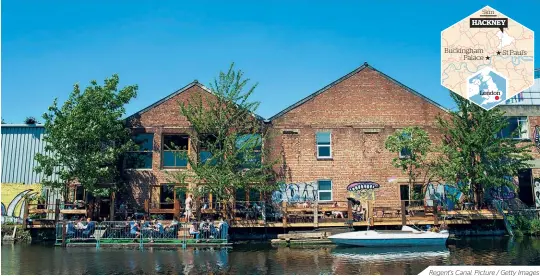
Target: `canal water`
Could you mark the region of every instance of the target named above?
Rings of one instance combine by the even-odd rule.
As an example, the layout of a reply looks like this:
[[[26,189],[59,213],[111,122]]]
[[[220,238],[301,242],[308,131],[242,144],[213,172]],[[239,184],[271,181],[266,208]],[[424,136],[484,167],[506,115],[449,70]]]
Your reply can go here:
[[[41,245],[1,245],[2,260],[1,264],[2,274],[417,274],[430,265],[540,265],[540,238],[524,238],[518,239],[484,238],[449,239],[447,247],[426,248],[384,249],[344,248],[329,246],[297,247],[288,247],[274,248],[266,244],[237,245],[230,249],[158,249],[146,248],[144,250],[132,249],[61,248]]]

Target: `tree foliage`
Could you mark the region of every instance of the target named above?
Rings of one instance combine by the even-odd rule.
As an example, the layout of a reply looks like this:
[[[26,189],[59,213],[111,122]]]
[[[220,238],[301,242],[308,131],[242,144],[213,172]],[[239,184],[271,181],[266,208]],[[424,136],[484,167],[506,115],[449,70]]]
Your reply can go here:
[[[386,139],[385,143],[385,147],[388,151],[399,153],[392,161],[393,166],[400,169],[407,174],[409,181],[409,201],[412,197],[413,185],[417,182],[417,178],[422,174],[426,175],[429,164],[427,158],[431,145],[431,141],[426,131],[417,126],[413,126],[398,130]]]
[[[194,183],[196,187],[189,190],[196,196],[209,193],[223,202],[227,202],[233,198],[235,189],[244,189],[249,187],[263,192],[274,190],[272,163],[267,160],[267,155],[262,144],[267,135],[263,120],[254,114],[260,102],[251,101],[250,97],[253,93],[257,85],[248,87],[249,79],[245,79],[241,70],[236,71],[233,63],[227,72],[221,72],[216,80],[208,86],[212,93],[205,93],[194,96],[186,103],[180,103],[181,114],[186,117],[192,126],[191,144],[195,154],[187,156],[190,170],[176,172],[172,174],[178,183]]]
[[[513,177],[517,175],[519,170],[528,168],[526,161],[533,159],[529,153],[530,143],[525,143],[520,140],[500,137],[501,132],[509,123],[502,110],[496,109],[487,111],[452,92],[451,96],[457,105],[457,111],[450,112],[450,119],[446,120],[440,116],[437,120],[443,138],[440,150],[442,154],[437,165],[437,174],[448,182],[460,188],[469,199],[473,199],[478,206],[482,203],[484,191],[492,187],[500,187],[504,185],[513,187]]]
[[[35,158],[38,162],[36,172],[43,172],[46,177],[42,184],[53,187],[63,188],[69,183],[78,182],[88,191],[96,195],[108,195],[114,187],[109,185],[121,181],[119,158],[127,151],[134,148],[134,144],[130,138],[130,133],[122,120],[125,113],[124,105],[136,96],[138,88],[135,84],[118,90],[119,76],[115,74],[110,78],[105,79],[103,87],[93,80],[83,93],[77,83],[67,101],[59,108],[57,98],[44,115],[46,134],[44,138],[46,154],[37,154]]]

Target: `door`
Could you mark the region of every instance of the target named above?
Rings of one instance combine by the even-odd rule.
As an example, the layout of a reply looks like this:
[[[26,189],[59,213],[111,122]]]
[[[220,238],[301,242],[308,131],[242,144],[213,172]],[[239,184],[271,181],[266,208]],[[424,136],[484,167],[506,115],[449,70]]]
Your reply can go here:
[[[405,185],[400,185],[400,200],[405,201],[405,205],[408,206],[409,204],[409,188],[408,184],[403,184]]]

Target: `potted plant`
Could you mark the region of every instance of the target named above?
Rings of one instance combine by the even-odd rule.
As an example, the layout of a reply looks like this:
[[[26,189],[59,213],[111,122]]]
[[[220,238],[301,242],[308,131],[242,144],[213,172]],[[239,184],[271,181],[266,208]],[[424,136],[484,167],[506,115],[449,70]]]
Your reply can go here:
[[[173,199],[172,199],[169,197],[167,197],[164,202],[161,203],[161,207],[162,209],[166,209],[170,208],[173,203],[174,203]]]
[[[38,202],[37,208],[40,209],[45,209],[46,199],[43,195],[40,195],[37,199],[37,204]]]

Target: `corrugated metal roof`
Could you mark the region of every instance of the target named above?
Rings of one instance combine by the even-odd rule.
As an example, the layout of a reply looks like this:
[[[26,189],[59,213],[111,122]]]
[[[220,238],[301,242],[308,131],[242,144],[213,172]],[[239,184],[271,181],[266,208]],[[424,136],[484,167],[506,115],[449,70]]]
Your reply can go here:
[[[37,166],[37,162],[34,158],[36,153],[45,153],[45,144],[43,140],[45,129],[42,125],[2,125],[1,128],[2,165],[1,180],[2,183],[24,183],[26,184],[41,183],[43,177],[42,173],[38,174],[33,170]]]

